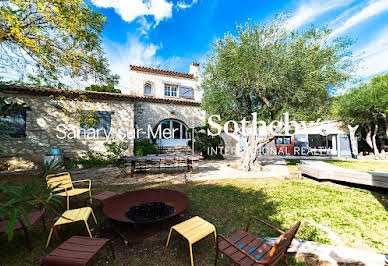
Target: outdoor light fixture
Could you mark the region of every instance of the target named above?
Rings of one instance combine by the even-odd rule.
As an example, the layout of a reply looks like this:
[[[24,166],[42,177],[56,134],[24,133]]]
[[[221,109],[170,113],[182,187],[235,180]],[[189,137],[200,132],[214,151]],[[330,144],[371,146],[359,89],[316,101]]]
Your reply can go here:
[[[173,115],[177,114],[176,113],[176,111],[172,109],[171,111],[170,109],[170,113]]]
[[[143,113],[143,109],[141,105],[142,104],[135,104],[135,109],[137,113],[142,114]]]

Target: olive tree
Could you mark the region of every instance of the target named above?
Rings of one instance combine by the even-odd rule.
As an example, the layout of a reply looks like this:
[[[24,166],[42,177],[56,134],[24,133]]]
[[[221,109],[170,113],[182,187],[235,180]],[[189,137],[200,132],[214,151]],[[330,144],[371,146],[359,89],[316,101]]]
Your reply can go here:
[[[268,121],[280,118],[284,112],[288,111],[294,119],[315,119],[326,113],[330,94],[345,81],[349,78],[349,71],[352,66],[350,47],[351,41],[345,38],[331,41],[327,38],[331,31],[327,29],[321,30],[313,27],[303,31],[289,31],[284,27],[287,17],[281,14],[268,24],[249,23],[242,25],[238,25],[236,34],[228,33],[222,38],[216,41],[203,70],[201,87],[203,91],[202,105],[209,115],[215,114],[220,115],[223,121],[232,119],[239,120],[249,116],[256,111],[261,120]],[[247,170],[261,167],[258,160],[258,152],[261,147],[273,139],[274,135],[268,135],[265,139],[259,138],[258,134],[254,134],[247,137],[247,143],[243,158],[241,167]]]

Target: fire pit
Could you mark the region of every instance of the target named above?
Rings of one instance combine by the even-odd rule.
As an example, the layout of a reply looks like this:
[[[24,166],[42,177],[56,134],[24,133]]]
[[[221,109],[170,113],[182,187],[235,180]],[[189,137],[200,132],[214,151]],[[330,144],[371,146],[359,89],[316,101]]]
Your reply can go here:
[[[160,221],[168,219],[181,213],[188,207],[189,199],[182,193],[177,191],[165,189],[146,189],[130,192],[112,197],[104,202],[103,212],[108,217],[116,221],[136,224],[141,223],[148,223]]]

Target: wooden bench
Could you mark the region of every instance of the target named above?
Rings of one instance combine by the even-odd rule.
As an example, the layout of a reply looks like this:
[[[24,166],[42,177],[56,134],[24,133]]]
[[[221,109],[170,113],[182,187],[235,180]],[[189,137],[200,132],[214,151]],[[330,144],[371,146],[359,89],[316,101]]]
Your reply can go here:
[[[92,196],[92,199],[95,199],[100,201],[103,202],[108,199],[117,195],[119,195],[115,192],[109,191],[104,191],[100,193]]]
[[[91,258],[108,242],[110,241],[109,239],[99,238],[91,238],[79,236],[74,236],[69,239],[63,243],[44,258],[42,260],[42,265],[69,266],[77,266],[86,265]],[[112,255],[114,259],[114,251],[111,245]]]
[[[28,230],[28,226],[27,222],[23,217],[22,219],[15,222],[13,230],[23,229],[25,235],[26,243],[26,244],[31,251],[33,249],[32,248]],[[38,220],[42,217],[43,230],[46,231],[45,221],[44,216],[44,210],[39,210],[41,211],[36,211],[28,213],[27,215],[31,225],[35,224]],[[5,221],[0,221],[0,234],[6,232],[9,222],[9,220],[3,220]]]

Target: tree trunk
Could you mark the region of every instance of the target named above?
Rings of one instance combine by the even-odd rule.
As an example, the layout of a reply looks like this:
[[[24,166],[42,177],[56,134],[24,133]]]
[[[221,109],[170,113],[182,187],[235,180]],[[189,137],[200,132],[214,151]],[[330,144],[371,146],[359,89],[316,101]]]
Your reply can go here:
[[[374,132],[372,138],[373,149],[375,157],[378,157],[379,155],[379,151],[377,147],[376,137],[378,132],[378,124],[375,124]]]
[[[259,170],[261,171],[265,168],[260,164],[259,159],[259,152],[261,148],[273,140],[273,137],[269,137],[265,139],[260,139],[258,135],[247,136],[246,147],[246,148],[243,154],[243,157],[241,161],[240,169],[243,169],[247,171],[255,170]]]
[[[369,147],[373,150],[372,135],[372,129],[370,125],[368,123],[366,130],[367,130],[366,141]]]
[[[355,136],[355,134],[359,126],[357,125],[354,127],[353,127],[350,125],[348,125],[348,129],[350,137],[351,150],[353,158],[356,159],[357,159],[358,155],[358,145],[357,140]]]
[[[385,128],[386,136],[388,139],[388,118],[387,114],[383,113],[382,115],[384,119],[385,123]]]

